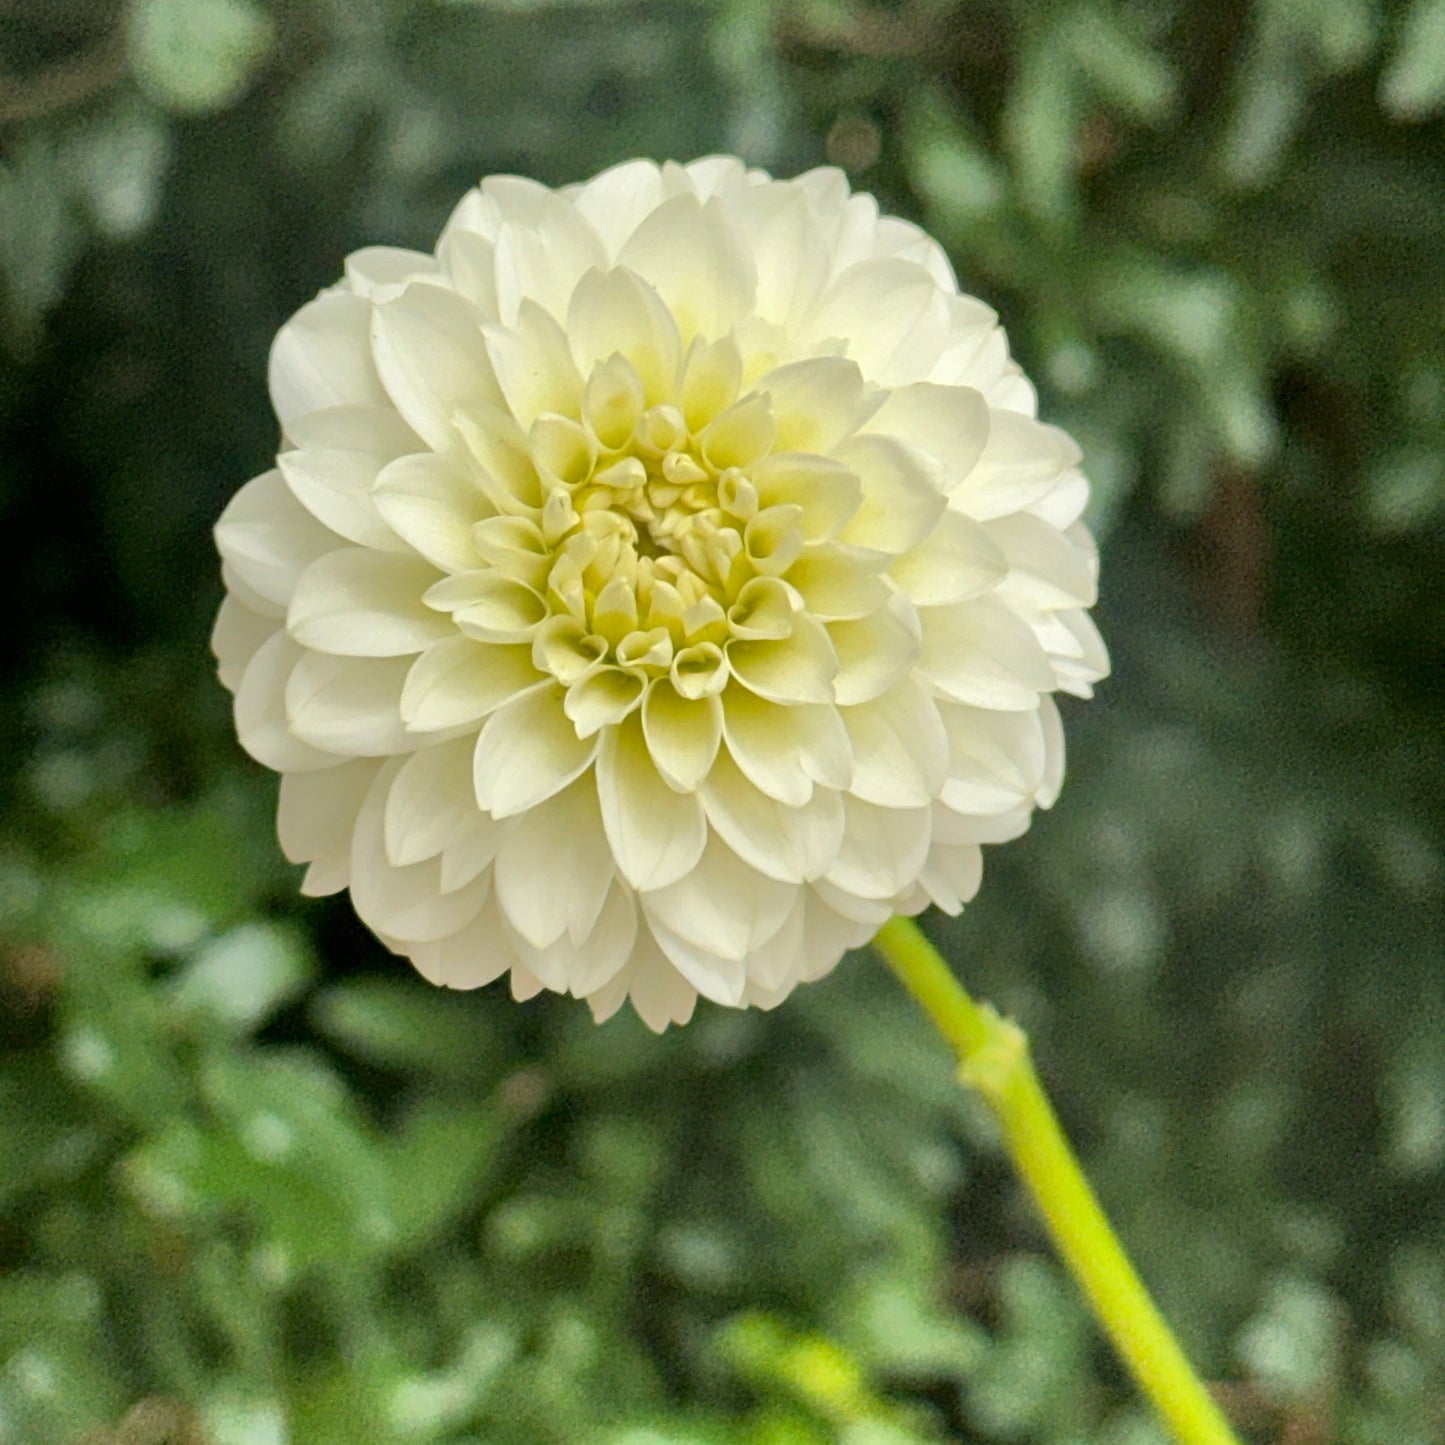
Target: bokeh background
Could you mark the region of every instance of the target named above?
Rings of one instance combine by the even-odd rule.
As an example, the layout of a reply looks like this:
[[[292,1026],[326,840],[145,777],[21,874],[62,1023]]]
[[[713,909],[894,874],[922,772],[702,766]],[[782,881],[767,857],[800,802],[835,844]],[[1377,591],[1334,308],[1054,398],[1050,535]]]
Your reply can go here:
[[[934,931],[967,981],[1024,1021],[1065,1120],[1142,1270],[1251,1442],[1438,1445],[1445,1437],[1445,4],[1440,0],[796,0],[699,3],[389,0],[3,0],[0,15],[0,1434],[2,1445],[653,1445],[1160,1444],[1043,1240],[985,1121],[954,1086],[947,1056],[878,964],[861,954],[769,1016],[701,1006],[694,1024],[656,1040],[628,1015],[597,1029],[574,1001],[437,993],[379,948],[340,900],[304,902],[273,838],[274,780],[239,753],[205,645],[219,590],[210,523],[276,446],[263,378],[272,333],[366,242],[429,247],[450,206],[480,174],[510,169],[562,184],[623,158],[735,151],[784,175],[828,160],[946,242],[965,287],[996,304],[1051,416],[1085,445],[1105,566],[1100,616],[1117,668],[1097,703],[1070,707],[1071,783],[1027,839],[991,854],[979,903]]]

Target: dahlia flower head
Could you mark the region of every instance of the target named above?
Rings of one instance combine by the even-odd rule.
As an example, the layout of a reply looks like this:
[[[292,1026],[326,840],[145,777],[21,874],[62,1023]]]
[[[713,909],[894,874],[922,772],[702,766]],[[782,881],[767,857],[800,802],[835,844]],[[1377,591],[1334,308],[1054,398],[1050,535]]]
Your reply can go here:
[[[467,989],[508,974],[518,999],[548,989],[586,998],[599,1021],[628,1000],[654,1030],[690,1018],[698,993],[723,1005],[769,1007],[827,971],[896,912],[958,911],[979,887],[982,845],[1016,837],[1059,790],[1065,749],[1053,692],[1087,695],[1109,664],[1087,612],[1095,597],[1096,549],[1080,518],[1089,491],[1070,437],[1035,418],[1036,399],[989,307],[961,293],[941,247],[824,168],[784,182],[719,156],[683,165],[631,161],[561,191],[502,175],[465,195],[431,255],[379,246],[348,257],[343,280],[297,311],[275,338],[268,379],[282,434],[276,466],[242,487],[215,528],[227,589],[212,639],[243,747],[280,776],[279,841],[313,895],[348,889],[360,919],[436,984]]]

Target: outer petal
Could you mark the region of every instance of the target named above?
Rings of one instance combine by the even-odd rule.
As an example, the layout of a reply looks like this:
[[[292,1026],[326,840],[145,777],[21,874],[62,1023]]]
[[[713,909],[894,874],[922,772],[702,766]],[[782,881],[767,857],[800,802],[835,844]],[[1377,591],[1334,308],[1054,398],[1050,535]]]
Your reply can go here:
[[[435,731],[478,721],[504,704],[547,681],[532,664],[530,648],[520,645],[492,645],[463,636],[453,636],[436,643],[409,665],[398,706],[407,727],[417,732]]]
[[[597,752],[597,737],[581,741],[563,712],[561,689],[554,687],[537,689],[517,697],[492,714],[480,733],[474,758],[473,781],[478,804],[496,818],[511,817],[548,800],[590,766]]]
[[[493,514],[493,507],[459,460],[426,453],[400,457],[386,466],[375,478],[371,504],[390,530],[429,562],[446,572],[459,572],[478,566],[480,560],[472,541],[472,530],[480,520]]]
[[[238,689],[246,667],[259,648],[279,629],[276,620],[254,612],[234,596],[228,595],[221,604],[211,635],[211,648],[219,663],[218,674],[223,686],[233,693]]]
[[[312,562],[337,546],[340,538],[306,511],[287,488],[279,471],[271,470],[251,480],[232,498],[215,526],[217,548],[230,569],[263,601],[284,608],[290,601],[300,576]]]
[[[386,855],[384,817],[386,797],[401,765],[394,760],[381,769],[358,813],[353,837],[350,887],[354,905],[362,921],[379,933],[410,943],[434,942],[452,935],[472,921],[485,902],[490,880],[482,876],[462,889],[444,895],[438,887],[438,866],[434,860],[399,868],[392,865]]]
[[[382,764],[367,758],[312,772],[282,774],[278,810],[278,834],[283,852],[293,863],[311,863],[337,853],[349,859],[352,834],[357,814]],[[346,886],[344,875],[337,887]]]
[[[240,743],[255,760],[281,773],[333,766],[339,759],[334,753],[322,751],[299,740],[290,729],[284,704],[288,678],[304,654],[281,630],[259,648],[246,667],[234,699],[234,717]]]
[[[489,898],[473,919],[460,930],[427,947],[413,947],[409,952],[418,970],[430,981],[439,986],[457,989],[470,989],[486,985],[505,974],[516,962],[516,953],[507,938],[495,900]]]
[[[669,307],[686,341],[698,333],[715,339],[724,335],[750,310],[756,287],[756,274],[751,257],[724,206],[716,199],[701,204],[693,195],[681,195],[664,202],[643,219],[618,253],[618,263],[637,272],[651,283]]]
[[[386,795],[383,817],[386,858],[395,866],[402,867],[439,856],[448,842],[480,816],[469,788],[474,742],[468,737],[416,752],[401,766]]]
[[[729,758],[722,757],[699,790],[712,828],[744,862],[768,877],[787,883],[799,883],[821,876],[834,859],[841,842],[845,816],[840,794],[829,789],[817,788],[804,803],[793,806],[783,804],[754,787]]]
[[[794,886],[766,878],[748,866],[716,837],[711,838],[697,866],[676,884],[641,896],[644,912],[652,924],[706,956],[726,962],[741,962],[775,935],[786,920],[796,893]],[[703,994],[713,996],[723,977],[693,977],[695,958],[682,971]],[[666,950],[666,939],[658,937]]]
[[[565,935],[579,947],[597,923],[614,876],[613,859],[603,832],[596,791],[589,779],[582,779],[523,815],[503,843],[495,861],[495,886],[498,900],[511,926],[532,948],[544,950]]]
[[[298,449],[280,454],[277,465],[292,494],[321,522],[346,540],[383,550],[405,550],[405,544],[377,511],[371,493],[377,476],[389,462],[420,445],[414,435],[394,412],[359,408],[335,408],[293,421],[292,438]]]
[[[953,701],[1013,711],[1032,710],[1037,704],[1038,695],[1053,690],[1054,673],[1032,632],[1016,613],[989,596],[955,606],[923,609],[920,614],[923,631],[918,667],[943,696]]]
[[[411,751],[416,744],[402,723],[398,704],[408,664],[406,659],[347,658],[309,652],[301,655],[284,688],[286,716],[291,732],[306,744],[345,756],[381,756]]]
[[[640,719],[636,715],[604,732],[597,763],[597,789],[606,834],[620,872],[630,885],[640,890],[664,888],[686,875],[699,862],[707,837],[702,804],[694,794],[673,791],[658,772],[650,756]]]
[[[337,406],[387,406],[390,402],[373,365],[368,338],[372,305],[364,298],[339,290],[327,292],[300,309],[282,328],[272,346],[269,364],[269,385],[273,407],[283,427],[306,413]]]
[[[424,605],[421,597],[438,578],[435,569],[419,558],[357,547],[332,551],[314,561],[299,578],[288,611],[288,630],[299,644],[324,652],[357,657],[383,657],[417,653],[451,633],[451,624]]]
[[[414,283],[393,299],[375,308],[369,339],[378,374],[398,412],[427,444],[439,452],[448,449],[457,437],[455,415],[477,405],[497,405],[501,398],[482,337],[483,314],[464,298],[440,286]]]
[[[875,700],[839,710],[852,751],[853,768],[849,792],[855,797],[890,808],[924,806],[937,796],[948,775],[949,738],[929,689],[915,678],[904,678]]]
[[[850,797],[846,799],[846,824],[840,848],[823,876],[832,885],[864,899],[886,900],[894,898],[912,886],[927,856],[931,830],[930,808],[884,808]]]

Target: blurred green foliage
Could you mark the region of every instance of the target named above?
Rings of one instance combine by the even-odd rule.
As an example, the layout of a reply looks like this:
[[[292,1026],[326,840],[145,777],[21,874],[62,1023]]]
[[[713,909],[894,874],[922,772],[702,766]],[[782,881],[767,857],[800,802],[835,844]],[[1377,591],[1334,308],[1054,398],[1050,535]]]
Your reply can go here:
[[[715,4],[424,0],[15,0],[0,8],[0,685],[6,711],[0,799],[0,1445],[442,1445],[1000,1442],[1160,1445],[1029,1216],[985,1122],[955,1087],[943,1048],[865,956],[768,1016],[705,1008],[687,1030],[655,1040],[628,1017],[596,1029],[575,1003],[436,993],[380,950],[339,902],[303,904],[273,841],[273,782],[238,756],[203,644],[219,591],[206,529],[275,443],[262,380],[269,336],[362,243],[426,245],[476,175],[510,168],[562,183],[630,155],[737,150],[783,174],[829,159],[947,242],[965,286],[998,304],[1046,405],[1087,447],[1105,550],[1103,619],[1118,671],[1098,703],[1071,712],[1072,778],[1059,811],[992,859],[980,901],[939,936],[970,983],[1021,1018],[1104,1197],[1163,1304],[1251,1439],[1303,1445],[1433,1445],[1445,1436],[1445,278],[1445,9],[1440,0],[1057,0],[715,0]]]

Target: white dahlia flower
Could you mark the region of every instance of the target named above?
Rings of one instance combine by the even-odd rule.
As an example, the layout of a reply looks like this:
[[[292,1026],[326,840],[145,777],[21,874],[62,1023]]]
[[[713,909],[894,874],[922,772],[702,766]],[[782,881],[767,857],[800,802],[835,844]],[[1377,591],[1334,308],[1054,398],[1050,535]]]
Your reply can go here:
[[[545,988],[586,998],[600,1020],[628,999],[653,1029],[689,1019],[698,993],[725,1005],[768,1007],[829,970],[895,912],[960,908],[979,886],[981,845],[1016,837],[1059,788],[1064,746],[1052,692],[1087,695],[1108,661],[1086,611],[1095,598],[1096,551],[1080,517],[1088,491],[1073,441],[1043,422],[991,309],[961,293],[939,245],[824,169],[784,183],[724,156],[684,166],[635,161],[558,192],[516,177],[493,177],[463,198],[432,255],[375,247],[348,257],[344,277],[285,324],[270,355],[270,393],[283,430],[277,465],[242,488],[215,529],[228,591],[212,639],[244,748],[280,775],[279,840],[314,895],[347,888],[363,922],[436,984],[471,988],[507,974],[519,999]]]

